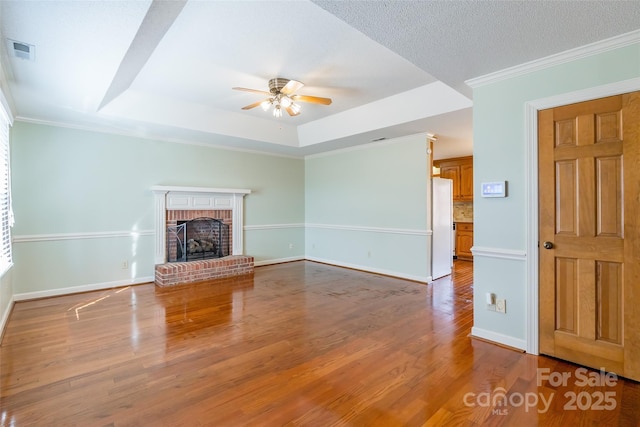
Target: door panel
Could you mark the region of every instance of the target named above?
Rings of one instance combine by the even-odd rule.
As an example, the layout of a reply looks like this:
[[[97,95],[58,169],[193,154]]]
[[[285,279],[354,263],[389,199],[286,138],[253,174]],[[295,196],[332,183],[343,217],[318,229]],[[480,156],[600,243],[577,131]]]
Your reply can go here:
[[[556,210],[557,219],[556,220],[556,234],[577,235],[577,211],[576,207],[577,199],[576,164],[576,160],[565,160],[556,162],[556,177],[557,182],[556,189],[556,199],[558,203]]]
[[[544,353],[595,368],[603,368],[640,381],[640,310],[634,310],[640,303],[640,220],[640,166],[640,92],[636,92],[539,111],[539,150],[540,314],[540,351]]]
[[[597,280],[596,287],[598,299],[597,306],[599,310],[597,319],[598,333],[598,339],[604,340],[616,344],[622,344],[622,338],[623,320],[621,315],[623,307],[622,302],[622,264],[610,262],[597,261]]]
[[[578,311],[577,286],[577,259],[556,258],[556,296],[557,300],[556,311],[556,328],[565,332],[573,333],[577,333],[577,315]]]
[[[601,157],[596,159],[596,177],[597,199],[596,203],[598,207],[597,216],[597,236],[605,236],[622,238],[622,225],[623,221],[622,212],[622,155],[613,157]]]

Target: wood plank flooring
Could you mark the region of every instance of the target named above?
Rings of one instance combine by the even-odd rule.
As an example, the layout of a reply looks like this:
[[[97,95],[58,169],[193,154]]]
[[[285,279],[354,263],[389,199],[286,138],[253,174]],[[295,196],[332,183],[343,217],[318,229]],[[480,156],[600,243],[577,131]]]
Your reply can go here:
[[[640,384],[619,378],[614,384],[581,386],[579,366],[546,357],[536,357],[468,337],[473,322],[471,262],[457,261],[454,274],[427,285],[305,261],[256,268],[254,276],[162,289],[150,284],[16,303],[9,320],[0,349],[0,425],[27,426],[51,425],[103,426],[425,426],[497,426],[640,425]],[[553,380],[562,375],[571,375],[564,383]],[[603,376],[585,368],[585,375]]]

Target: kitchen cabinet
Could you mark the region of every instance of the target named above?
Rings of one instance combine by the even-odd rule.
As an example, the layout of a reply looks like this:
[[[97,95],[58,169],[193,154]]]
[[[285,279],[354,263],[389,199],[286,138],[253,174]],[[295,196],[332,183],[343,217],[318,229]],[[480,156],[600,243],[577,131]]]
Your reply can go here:
[[[453,179],[453,201],[473,201],[473,157],[469,156],[463,157],[435,160],[434,165],[440,169],[440,178]]]
[[[459,175],[460,177],[459,166],[440,166],[440,178],[444,178],[453,180],[453,190],[452,192],[453,196],[453,200],[460,200],[460,187],[459,182],[460,180]]]
[[[460,200],[473,200],[473,165],[472,160],[467,163],[461,164],[460,167]]]
[[[471,251],[473,244],[473,223],[456,222],[456,255],[458,259],[465,260],[473,260],[473,255]]]

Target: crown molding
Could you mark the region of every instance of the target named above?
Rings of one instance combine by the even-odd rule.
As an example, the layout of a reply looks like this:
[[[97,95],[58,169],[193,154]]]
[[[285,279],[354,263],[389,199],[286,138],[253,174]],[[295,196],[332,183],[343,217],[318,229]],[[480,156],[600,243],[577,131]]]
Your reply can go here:
[[[261,155],[302,160],[304,156],[293,155],[260,150],[254,149],[240,148],[224,145],[209,143],[180,139],[163,137],[159,135],[150,135],[143,132],[132,130],[115,129],[98,124],[94,125],[84,125],[52,120],[46,120],[33,118],[26,116],[16,116],[15,121],[32,124],[62,128],[83,131],[114,135],[141,139],[178,144],[197,146],[212,149]]]
[[[562,52],[495,72],[467,80],[464,82],[473,89],[530,73],[546,69],[555,66],[580,59],[617,49],[637,43],[640,43],[640,30],[634,31]]]
[[[395,144],[403,141],[407,139],[413,139],[419,137],[424,137],[426,142],[429,134],[426,131],[413,134],[400,136],[382,140],[373,142],[356,145],[350,147],[334,149],[304,156],[304,159],[311,159],[336,155],[348,152],[364,150],[374,147],[377,147]]]
[[[10,125],[12,125],[15,119],[15,105],[11,96],[11,94],[8,88],[7,78],[5,72],[5,62],[0,53],[0,105],[4,110],[8,118]]]

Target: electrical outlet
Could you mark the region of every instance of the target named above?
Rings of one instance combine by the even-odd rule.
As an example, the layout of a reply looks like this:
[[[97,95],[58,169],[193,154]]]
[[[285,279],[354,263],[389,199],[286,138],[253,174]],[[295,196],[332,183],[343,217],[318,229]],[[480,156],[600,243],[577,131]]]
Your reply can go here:
[[[126,260],[124,260],[121,265],[121,268],[124,269],[128,269],[128,261]]]
[[[289,249],[293,249],[294,246],[293,243],[290,243],[289,245]]]
[[[370,258],[371,258],[371,251],[368,251],[367,253],[367,257]]]
[[[496,298],[496,311],[502,313],[506,313],[506,301],[507,300],[498,298],[497,300]]]

